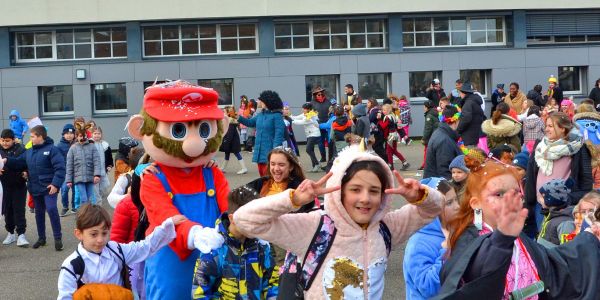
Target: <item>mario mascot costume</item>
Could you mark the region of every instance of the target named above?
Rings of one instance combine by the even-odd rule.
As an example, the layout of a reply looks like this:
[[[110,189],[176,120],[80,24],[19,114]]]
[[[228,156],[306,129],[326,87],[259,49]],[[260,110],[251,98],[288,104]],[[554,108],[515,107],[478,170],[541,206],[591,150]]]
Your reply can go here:
[[[212,227],[221,213],[227,209],[228,184],[222,172],[217,167],[207,168],[202,167],[210,161],[219,147],[229,122],[217,105],[218,93],[212,89],[196,86],[184,81],[179,80],[151,86],[146,90],[140,114],[132,116],[128,124],[129,134],[134,138],[141,141],[145,150],[156,162],[158,173],[145,175],[142,181],[140,195],[145,208],[150,225],[145,234],[150,233],[166,219],[175,215],[182,214],[189,219],[176,226],[176,239],[147,260],[145,266],[145,281],[147,299],[190,299],[191,295],[194,266],[200,252],[208,252],[213,248],[218,248],[220,244],[211,245],[215,239],[222,241],[217,231]]]

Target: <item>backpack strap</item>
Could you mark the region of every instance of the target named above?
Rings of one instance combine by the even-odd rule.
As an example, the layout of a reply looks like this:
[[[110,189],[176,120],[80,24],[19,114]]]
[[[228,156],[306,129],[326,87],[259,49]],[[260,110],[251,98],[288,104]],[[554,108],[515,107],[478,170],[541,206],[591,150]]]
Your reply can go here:
[[[311,285],[333,244],[333,242],[337,232],[333,220],[323,211],[321,211],[321,216],[319,224],[305,255],[302,266],[302,273],[300,274],[299,283],[305,290],[309,289]]]
[[[391,243],[392,245],[391,238],[391,233],[388,226],[382,221],[380,221],[379,226],[379,232],[383,238],[384,240],[385,246],[387,251],[387,255],[389,256],[391,252]]]
[[[77,289],[81,288],[85,283],[80,279],[82,278],[85,268],[85,263],[78,250],[76,248],[77,257],[73,259],[70,263],[73,269],[72,271],[65,267],[61,267],[61,269],[65,270],[72,275],[74,276],[77,281]]]
[[[123,282],[123,287],[131,290],[130,272],[131,268],[126,264],[125,258],[121,245],[117,243],[117,249],[120,254],[120,255],[110,247],[108,243],[107,242],[106,246],[112,253],[120,259],[122,263],[121,278]]]

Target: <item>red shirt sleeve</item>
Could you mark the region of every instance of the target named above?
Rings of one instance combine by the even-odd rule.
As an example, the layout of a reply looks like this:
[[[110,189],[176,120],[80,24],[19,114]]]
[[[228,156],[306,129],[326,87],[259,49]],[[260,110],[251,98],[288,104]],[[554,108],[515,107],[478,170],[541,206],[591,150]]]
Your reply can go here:
[[[154,174],[147,174],[142,178],[140,196],[145,207],[150,225],[146,233],[147,235],[153,231],[155,227],[161,224],[166,219],[175,215],[181,214],[175,206],[159,180]],[[188,220],[175,227],[176,233],[176,237],[174,241],[169,244],[169,247],[183,260],[189,256],[191,252],[188,248],[188,235],[192,226],[201,224]]]
[[[228,203],[229,187],[228,182],[221,170],[219,168],[213,167],[212,169],[217,198],[217,202],[220,212],[222,213],[228,210]]]

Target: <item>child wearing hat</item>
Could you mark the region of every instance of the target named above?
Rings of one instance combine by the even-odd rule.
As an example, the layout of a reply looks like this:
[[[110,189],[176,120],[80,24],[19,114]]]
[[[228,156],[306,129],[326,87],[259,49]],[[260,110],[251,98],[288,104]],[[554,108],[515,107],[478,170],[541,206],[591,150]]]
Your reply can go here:
[[[529,159],[529,153],[526,151],[524,151],[519,153],[514,156],[513,164],[512,164],[517,170],[519,174],[522,178],[522,180],[524,183],[528,163]]]
[[[60,140],[56,146],[60,151],[64,158],[64,167],[66,170],[66,160],[67,154],[69,150],[73,143],[75,135],[75,129],[74,124],[68,123],[63,126],[62,132],[62,136]],[[71,202],[71,206],[72,210],[69,209],[69,193],[70,189],[67,185],[66,179],[60,189],[62,208],[60,215],[62,217],[67,215],[76,211],[74,204],[75,197],[74,192]]]
[[[570,177],[568,180],[560,179],[553,179],[543,185],[539,190],[538,200],[543,208],[547,209],[547,213],[544,218],[540,232],[537,239],[538,243],[548,248],[553,248],[567,241],[567,236],[575,229],[572,214],[572,207],[568,206],[568,196],[573,186],[574,182]]]
[[[459,155],[452,160],[449,166],[449,168],[452,174],[452,178],[451,182],[456,186],[456,190],[458,191],[462,190],[468,176],[469,172],[470,172],[465,163],[465,155]]]

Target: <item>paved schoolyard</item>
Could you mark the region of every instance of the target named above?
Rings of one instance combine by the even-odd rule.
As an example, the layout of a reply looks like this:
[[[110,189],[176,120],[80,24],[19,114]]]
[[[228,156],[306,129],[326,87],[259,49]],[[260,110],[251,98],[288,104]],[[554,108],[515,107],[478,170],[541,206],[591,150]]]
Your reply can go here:
[[[53,243],[51,229],[48,219],[47,224],[48,245],[39,249],[26,248],[26,249],[19,248],[14,244],[8,246],[0,245],[0,281],[2,285],[0,292],[0,299],[55,299],[57,295],[57,279],[61,263],[75,248],[78,243],[73,234],[74,226],[74,215],[61,218],[63,234],[63,240],[65,248],[62,252],[55,252]],[[399,299],[405,297],[404,281],[402,275],[402,260],[404,249],[402,247],[392,252],[386,275],[384,299]],[[230,163],[226,175],[232,188],[256,179],[258,175],[255,165],[250,164],[252,154],[244,152],[243,156],[249,167],[249,172],[243,176],[234,174],[240,168],[234,157]],[[407,176],[418,178],[423,173],[416,171],[422,160],[422,146],[416,141],[410,146],[399,145],[399,149],[407,158],[412,165],[410,169],[402,173]],[[31,212],[26,212],[28,226],[26,235],[32,245],[37,239],[34,216]],[[303,151],[300,158],[303,166],[310,166],[310,161]],[[307,173],[309,178],[317,179],[325,173]],[[392,204],[396,208],[405,204],[404,200],[400,199]],[[0,230],[0,241],[4,240],[6,231]],[[106,200],[103,205],[112,213]],[[219,154],[216,158],[222,158]],[[303,145],[300,150],[304,151]]]

